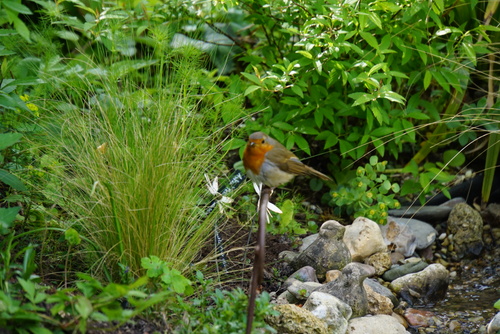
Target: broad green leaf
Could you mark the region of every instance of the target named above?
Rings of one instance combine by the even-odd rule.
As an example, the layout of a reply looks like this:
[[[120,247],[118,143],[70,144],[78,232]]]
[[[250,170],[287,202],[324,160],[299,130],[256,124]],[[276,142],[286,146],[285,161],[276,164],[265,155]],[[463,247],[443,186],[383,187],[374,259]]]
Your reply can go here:
[[[250,86],[245,90],[244,95],[245,96],[246,96],[257,90],[259,90],[261,87],[260,86],[252,85]]]
[[[0,208],[0,234],[5,234],[9,232],[9,230],[12,226],[12,224],[15,220],[21,208],[22,207],[13,207],[11,208]]]
[[[465,162],[466,159],[464,154],[456,150],[448,150],[443,153],[443,162],[449,166],[454,167],[458,167],[462,166]]]
[[[3,183],[8,185],[14,189],[14,190],[21,191],[27,191],[27,189],[22,181],[16,176],[3,169],[0,169],[0,182],[4,182]]]
[[[27,7],[18,2],[7,0],[3,0],[2,3],[3,6],[17,13],[28,15],[30,15],[32,14],[31,10]]]
[[[380,97],[385,98],[393,102],[398,102],[396,103],[404,104],[405,98],[402,96],[394,92],[390,91],[389,92],[385,92],[380,95],[382,96]]]
[[[294,134],[294,140],[298,147],[309,155],[311,154],[309,145],[307,141],[299,134]]]
[[[427,89],[430,85],[432,79],[432,75],[431,71],[426,70],[424,76],[423,85],[424,89]]]
[[[313,57],[311,53],[307,51],[302,50],[299,50],[295,52],[298,53],[309,59],[313,59]]]
[[[378,50],[379,46],[377,41],[375,37],[371,34],[367,32],[361,31],[359,33],[364,40],[373,48]]]
[[[351,98],[356,100],[354,102],[352,105],[353,107],[356,106],[363,104],[367,104],[366,103],[375,99],[375,96],[371,94],[365,93],[354,93],[347,95]]]
[[[87,319],[89,317],[93,310],[93,308],[92,304],[89,299],[88,299],[84,296],[78,296],[76,297],[77,301],[75,305],[75,308],[78,313],[83,319]]]
[[[14,27],[21,37],[23,37],[26,41],[31,42],[30,36],[30,32],[29,30],[23,21],[18,18],[13,19]]]
[[[294,93],[302,98],[304,97],[304,95],[302,89],[297,85],[292,85],[292,87],[291,88]]]
[[[260,79],[254,74],[247,73],[245,72],[241,72],[241,76],[242,75],[249,80],[255,84],[259,86],[263,84],[262,83]]]
[[[12,133],[6,133],[0,134],[0,150],[2,150],[15,144],[22,138],[22,134],[20,133],[10,132]]]
[[[63,39],[68,40],[75,42],[77,42],[79,38],[79,36],[75,33],[71,31],[65,30],[60,30],[62,31],[57,31],[56,33],[59,37]]]

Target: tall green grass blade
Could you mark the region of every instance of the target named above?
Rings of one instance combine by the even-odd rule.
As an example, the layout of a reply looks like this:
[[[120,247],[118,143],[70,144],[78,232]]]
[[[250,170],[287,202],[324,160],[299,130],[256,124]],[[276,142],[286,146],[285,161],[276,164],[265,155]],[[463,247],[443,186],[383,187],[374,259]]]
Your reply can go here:
[[[490,197],[493,181],[495,175],[495,171],[497,167],[498,160],[500,149],[500,133],[496,132],[490,132],[488,140],[488,147],[486,156],[485,167],[482,190],[482,203],[484,204],[488,202]]]

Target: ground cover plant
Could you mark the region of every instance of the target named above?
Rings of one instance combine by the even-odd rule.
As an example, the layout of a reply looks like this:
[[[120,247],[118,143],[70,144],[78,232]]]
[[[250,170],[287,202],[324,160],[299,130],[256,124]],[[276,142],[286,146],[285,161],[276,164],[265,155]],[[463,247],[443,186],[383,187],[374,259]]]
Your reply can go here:
[[[500,149],[498,130],[498,15],[495,2],[415,1],[336,2],[322,1],[150,1],[121,3],[97,1],[5,0],[0,3],[0,231],[1,257],[0,326],[33,333],[62,330],[84,331],[100,321],[116,327],[139,315],[164,328],[183,333],[239,332],[244,327],[246,298],[242,290],[217,289],[229,276],[214,268],[220,249],[213,245],[214,231],[222,229],[227,218],[250,228],[256,199],[248,184],[232,204],[207,214],[206,207],[214,198],[223,199],[216,189],[207,190],[207,180],[228,179],[250,132],[266,131],[316,168],[335,177],[331,185],[312,180],[308,187],[324,196],[320,198],[291,186],[279,194],[277,203],[284,213],[269,228],[270,233],[292,237],[316,230],[321,215],[301,206],[302,198],[322,204],[331,217],[368,216],[382,223],[388,209],[400,206],[398,199],[421,203],[437,192],[447,193],[447,186],[468,168],[485,171],[485,189],[482,198],[486,204]],[[255,327],[272,332],[261,319],[272,312],[266,293],[257,302]]]

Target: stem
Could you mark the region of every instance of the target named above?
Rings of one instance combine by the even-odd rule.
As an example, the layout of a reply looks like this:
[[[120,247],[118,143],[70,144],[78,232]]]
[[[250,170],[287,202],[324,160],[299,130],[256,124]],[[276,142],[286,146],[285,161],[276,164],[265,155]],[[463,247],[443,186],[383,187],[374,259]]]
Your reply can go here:
[[[255,254],[254,263],[250,287],[250,295],[247,312],[247,317],[246,334],[250,334],[252,330],[252,326],[255,308],[255,302],[257,294],[257,287],[262,282],[263,276],[265,253],[265,232],[267,217],[267,207],[272,189],[264,185],[261,191],[258,222],[259,226],[257,234],[257,245],[255,249]]]

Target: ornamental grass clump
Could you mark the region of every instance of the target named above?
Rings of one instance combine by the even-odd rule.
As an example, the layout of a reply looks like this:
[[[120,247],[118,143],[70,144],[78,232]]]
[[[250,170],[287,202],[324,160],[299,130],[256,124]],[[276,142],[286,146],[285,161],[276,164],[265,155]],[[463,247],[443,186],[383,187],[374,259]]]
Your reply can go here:
[[[148,89],[141,87],[129,76],[109,72],[110,68],[100,72],[98,64],[88,63],[77,64],[88,69],[73,84],[71,77],[52,79],[61,88],[55,99],[46,102],[47,124],[51,139],[50,152],[62,163],[58,174],[63,180],[59,189],[50,195],[73,217],[75,227],[89,241],[89,250],[96,268],[122,275],[126,273],[133,276],[141,274],[141,258],[154,255],[167,262],[174,268],[183,271],[200,259],[200,251],[212,235],[216,221],[215,212],[207,216],[201,203],[209,201],[211,196],[204,184],[204,174],[211,175],[221,158],[220,148],[223,143],[220,133],[209,120],[213,119],[209,105],[204,105],[197,91],[197,77],[200,73],[197,52],[188,49],[178,53],[162,66],[146,68],[159,68],[167,73],[165,80],[154,80],[153,87]]]

